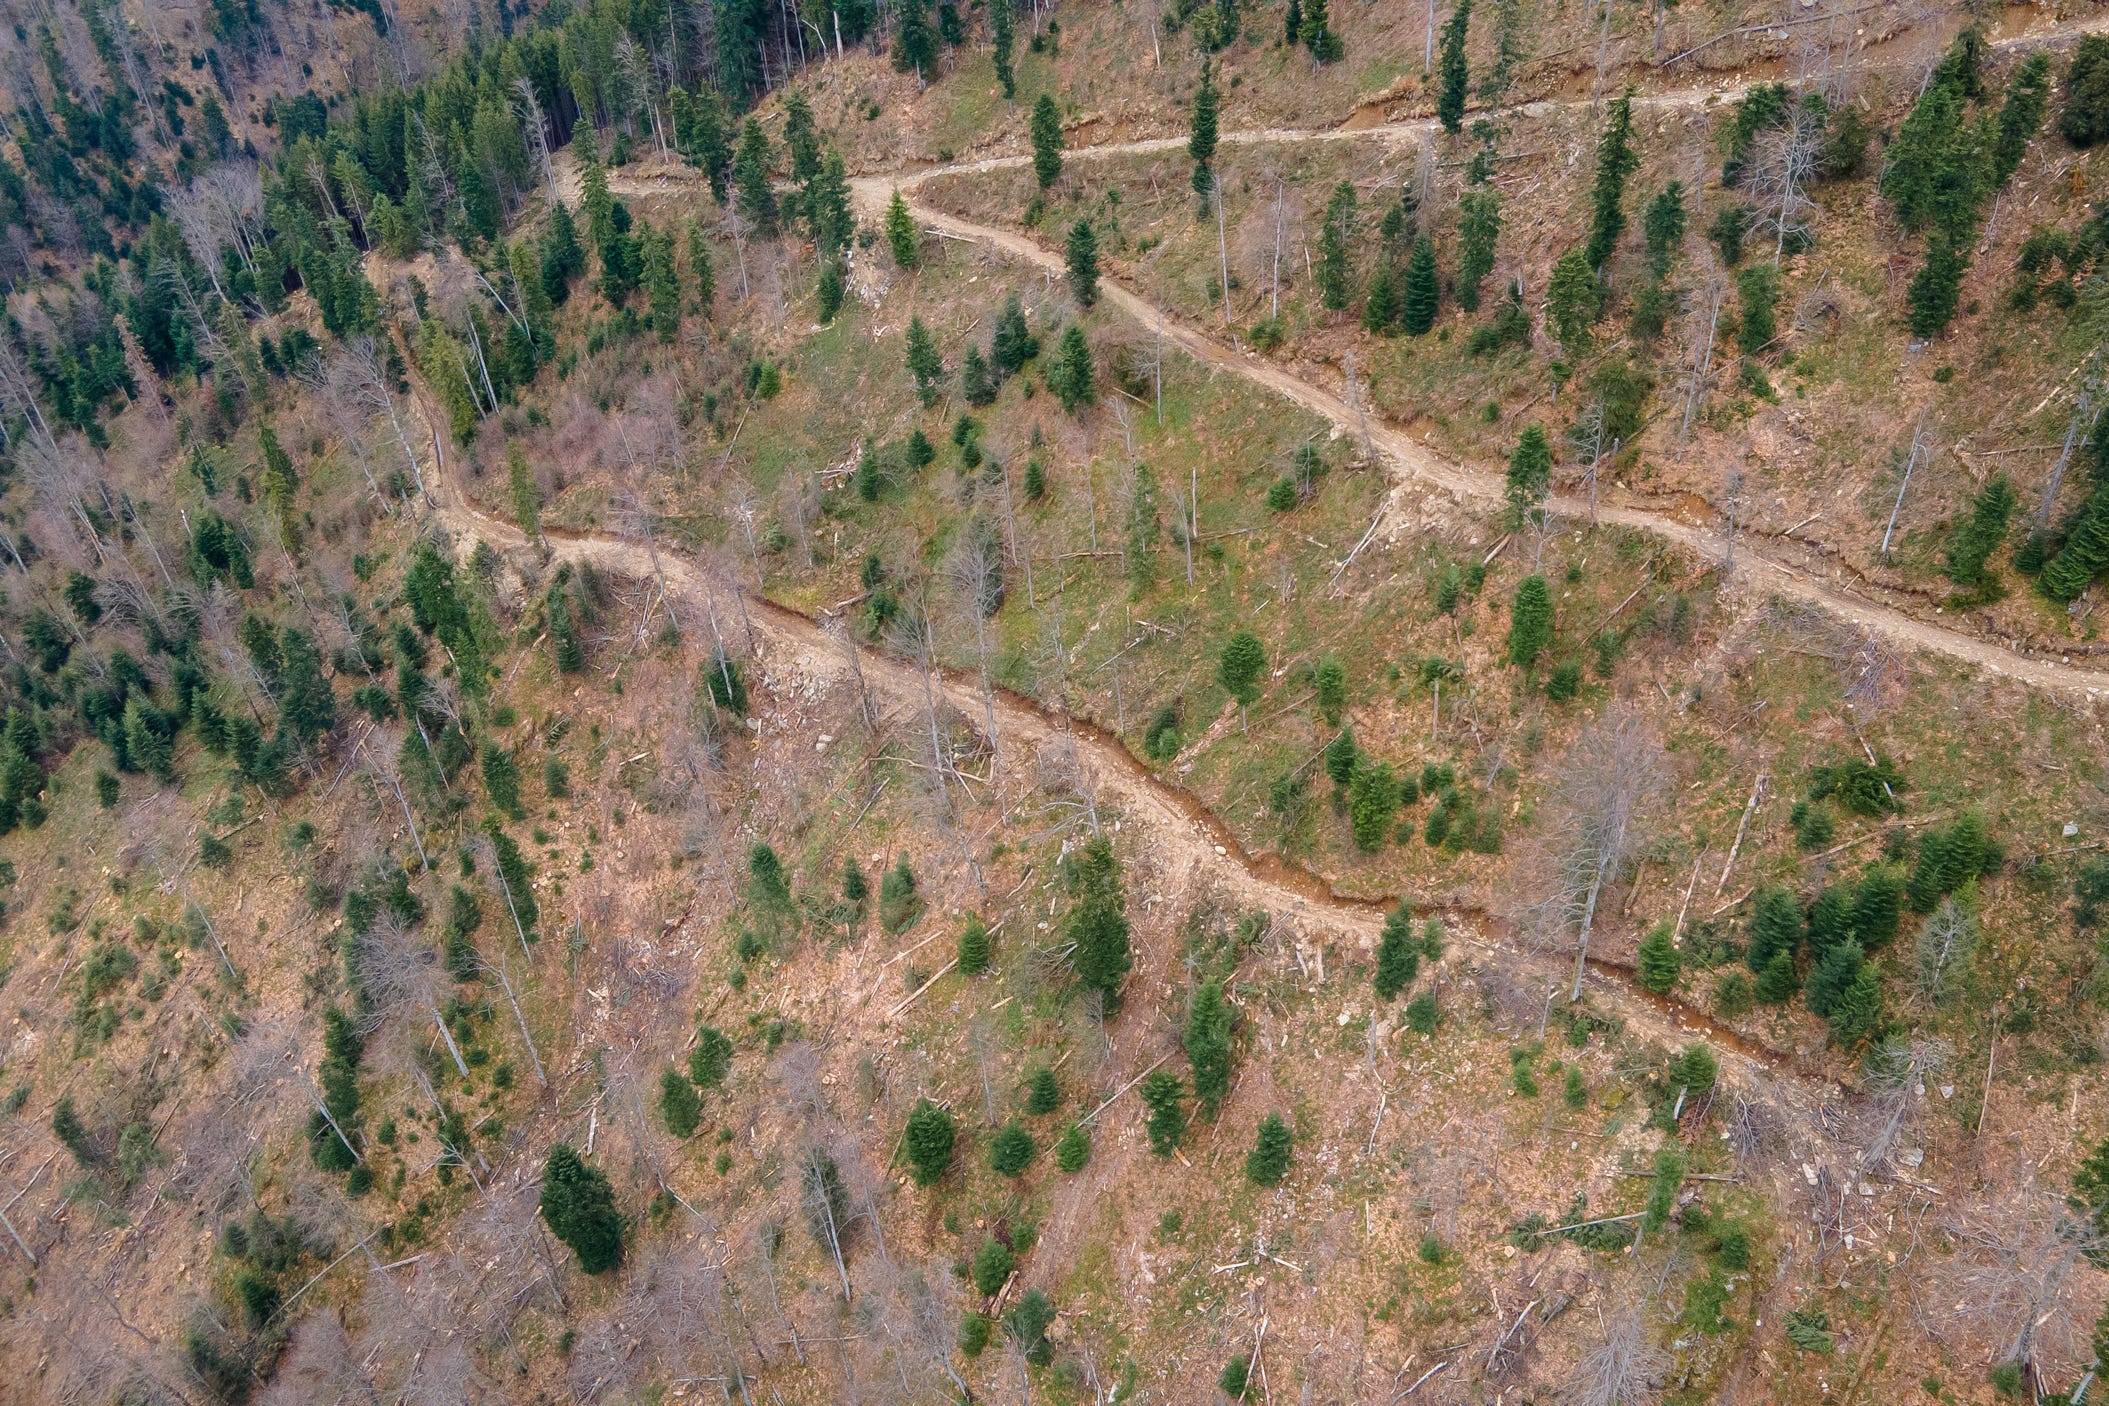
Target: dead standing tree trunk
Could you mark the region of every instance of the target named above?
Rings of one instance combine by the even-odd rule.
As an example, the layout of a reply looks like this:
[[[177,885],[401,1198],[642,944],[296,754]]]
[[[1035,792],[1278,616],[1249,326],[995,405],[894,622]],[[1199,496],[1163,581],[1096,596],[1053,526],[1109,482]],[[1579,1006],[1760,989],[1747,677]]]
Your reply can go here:
[[[1554,816],[1543,857],[1549,876],[1544,896],[1524,907],[1524,919],[1547,943],[1557,943],[1569,929],[1574,932],[1575,967],[1570,1000],[1579,1002],[1598,910],[1604,891],[1620,879],[1640,845],[1648,804],[1663,785],[1664,762],[1661,746],[1638,713],[1618,707],[1581,738],[1565,758],[1554,798]]]

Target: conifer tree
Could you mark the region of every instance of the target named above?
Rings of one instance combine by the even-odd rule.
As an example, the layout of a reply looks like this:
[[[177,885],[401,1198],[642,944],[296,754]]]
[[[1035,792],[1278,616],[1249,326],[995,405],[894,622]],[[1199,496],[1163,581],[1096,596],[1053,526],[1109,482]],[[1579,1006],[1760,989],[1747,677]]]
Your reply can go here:
[[[1776,308],[1779,292],[1779,272],[1773,265],[1755,264],[1739,271],[1736,278],[1741,314],[1737,332],[1738,349],[1746,356],[1754,357],[1762,354],[1777,337]]]
[[[882,928],[889,933],[897,933],[907,928],[923,911],[924,905],[918,891],[918,885],[907,857],[904,853],[894,867],[881,876],[879,914]]]
[[[1016,1178],[1028,1170],[1037,1153],[1036,1141],[1028,1130],[1014,1122],[1007,1125],[996,1133],[989,1144],[989,1161],[991,1169],[1001,1176]]]
[[[975,976],[988,969],[991,958],[991,945],[988,931],[978,914],[970,914],[958,939],[956,953],[958,970],[962,976]]]
[[[1062,169],[1063,136],[1059,112],[1051,95],[1043,93],[1035,101],[1030,120],[1030,135],[1032,150],[1032,167],[1039,187],[1043,190],[1050,188],[1059,178]]]
[[[2061,134],[2076,147],[2086,148],[2109,139],[2109,36],[2088,35],[2078,41],[2067,75],[2066,99],[2058,122]]]
[[[1214,180],[1212,164],[1218,141],[1219,97],[1209,66],[1204,62],[1202,80],[1191,107],[1188,152],[1194,163],[1191,186],[1199,194],[1205,196],[1213,189]]]
[[[906,336],[906,365],[914,379],[919,399],[926,408],[935,406],[942,392],[945,368],[934,338],[917,314],[912,317]]]
[[[483,828],[492,845],[504,895],[511,915],[524,935],[532,938],[539,916],[539,907],[531,888],[531,872],[517,844],[500,826],[496,818],[488,818]]]
[[[336,721],[336,698],[324,670],[323,660],[311,634],[296,626],[283,631],[283,669],[280,677],[279,722],[281,730],[304,750],[332,728]]]
[[[1072,226],[1067,238],[1065,256],[1070,291],[1081,307],[1088,308],[1094,305],[1098,298],[1099,267],[1096,237],[1089,222],[1080,219]]]
[[[1423,336],[1432,329],[1439,309],[1440,287],[1432,242],[1424,235],[1416,240],[1405,271],[1401,299],[1401,322],[1405,331],[1412,336]]]
[[[1600,312],[1600,285],[1583,248],[1573,248],[1561,257],[1554,266],[1547,289],[1547,324],[1570,362],[1588,352],[1593,340],[1593,325]]]
[[[1437,108],[1438,119],[1445,130],[1454,135],[1460,132],[1465,111],[1469,76],[1466,52],[1466,42],[1472,0],[1458,0],[1451,16],[1444,26],[1438,65],[1441,87]]]
[[[1044,1116],[1055,1111],[1060,1105],[1060,1088],[1053,1070],[1044,1064],[1034,1070],[1028,1080],[1028,1093],[1025,1110],[1029,1116]]]
[[[1080,323],[1071,322],[1065,331],[1054,364],[1047,369],[1047,384],[1066,412],[1073,414],[1080,406],[1095,403],[1095,371],[1091,350]]]
[[[1632,143],[1632,91],[1629,87],[1610,107],[1604,132],[1598,143],[1596,178],[1592,189],[1593,229],[1584,257],[1588,268],[1593,272],[1603,267],[1613,252],[1627,222],[1622,200],[1627,180],[1640,164]]]
[[[1881,193],[1891,201],[1899,226],[1912,234],[1939,223],[1953,235],[1973,210],[1983,183],[1974,165],[1977,136],[1964,116],[1967,100],[1960,69],[1944,60],[1883,153],[1884,168],[1878,184]]]
[[[1237,631],[1226,642],[1218,661],[1218,678],[1227,692],[1244,708],[1258,698],[1257,684],[1266,667],[1264,644],[1248,631]]]
[[[2040,128],[2047,110],[2051,85],[2051,58],[2047,52],[2038,51],[2029,57],[2009,81],[2000,111],[1991,156],[1990,183],[1995,190],[2003,185],[2019,167],[2028,145]]]
[[[1016,98],[1016,83],[1013,65],[1014,35],[1011,0],[990,0],[990,14],[994,71],[1007,102]]]
[[[822,326],[832,324],[846,296],[845,274],[841,257],[837,255],[826,255],[821,258],[819,272],[815,286],[816,318]]]
[[[916,73],[919,82],[926,81],[937,57],[937,37],[931,28],[928,16],[928,0],[896,0],[896,35],[893,53],[893,64],[898,71]]]
[[[668,231],[648,229],[643,234],[644,280],[650,311],[651,324],[661,345],[671,345],[678,336],[681,318],[681,296],[672,234]]]
[[[1054,1159],[1057,1167],[1062,1173],[1072,1174],[1082,1170],[1090,1159],[1091,1145],[1089,1132],[1081,1124],[1072,1124],[1055,1144]]]
[[[821,255],[835,255],[847,248],[855,229],[843,159],[838,151],[830,147],[817,172],[806,182],[801,202],[816,249]],[[707,304],[709,300],[707,289],[703,300]]]
[[[1387,335],[1397,331],[1401,320],[1402,308],[1399,284],[1390,267],[1380,264],[1371,275],[1364,303],[1362,322],[1364,330],[1377,335]]]
[[[896,187],[889,203],[885,221],[885,230],[891,252],[897,266],[904,270],[914,269],[919,263],[920,245],[920,233],[900,190]]]
[[[486,791],[494,807],[512,819],[524,819],[525,814],[520,802],[518,769],[511,752],[487,736],[483,741],[480,752],[480,765]]]
[[[1658,923],[1645,936],[1639,946],[1637,957],[1637,978],[1644,987],[1659,994],[1666,994],[1675,987],[1681,973],[1682,956],[1673,944],[1668,924]]]
[[[1769,1005],[1783,1004],[1790,1000],[1800,984],[1791,950],[1780,950],[1758,972],[1753,991],[1758,1002]]]
[[[1880,1031],[1885,1021],[1879,974],[1872,963],[1862,963],[1852,980],[1833,1002],[1828,1018],[1831,1044],[1843,1048],[1850,1048]]]
[[[2006,477],[1996,474],[1973,499],[1970,515],[1955,527],[1946,546],[1944,571],[1950,580],[1963,587],[1974,588],[1983,583],[1987,561],[2004,540],[2011,515],[2016,505],[2016,496]]]
[[[1828,1016],[1836,1002],[1856,978],[1864,960],[1863,950],[1857,942],[1847,940],[1830,947],[1817,961],[1804,987],[1804,1000],[1810,1011],[1819,1016]]]
[[[758,907],[781,910],[791,907],[792,897],[783,861],[771,844],[758,840],[751,848],[748,858],[748,881],[745,887],[745,896]]]
[[[970,1265],[970,1276],[977,1291],[985,1298],[991,1298],[1001,1290],[1010,1277],[1014,1264],[1014,1257],[1010,1248],[992,1237],[987,1237],[977,1251]]]
[[[723,1085],[728,1074],[734,1049],[728,1037],[714,1027],[705,1025],[698,1028],[695,1043],[689,1054],[688,1071],[690,1080],[699,1088],[714,1088]]]
[[[1306,49],[1317,63],[1322,64],[1336,61],[1343,56],[1344,48],[1339,38],[1329,27],[1328,0],[1302,0],[1302,20],[1299,36]]]
[[[516,522],[531,541],[539,537],[539,519],[540,493],[539,486],[524,456],[517,447],[508,447],[508,488]]]
[[[1008,293],[996,318],[991,347],[991,361],[1002,377],[1014,375],[1040,353],[1039,339],[1031,333],[1017,294]]]
[[[1767,885],[1756,893],[1746,952],[1746,963],[1753,972],[1763,973],[1776,955],[1785,952],[1791,956],[1803,928],[1803,915],[1792,894],[1782,887]]]
[[[2062,604],[2076,600],[2102,570],[2109,567],[2109,488],[2097,488],[2083,508],[2078,522],[2059,551],[2043,568],[2038,578],[2038,589],[2047,599]],[[2099,426],[2094,433],[2103,434]]]
[[[1459,200],[1457,270],[1455,291],[1458,304],[1468,311],[1476,311],[1479,305],[1481,285],[1494,266],[1497,244],[1502,225],[1501,196],[1489,185],[1475,185],[1464,191]]]
[[[1129,947],[1129,929],[1120,869],[1109,839],[1101,834],[1088,842],[1071,867],[1069,885],[1072,902],[1062,921],[1062,933],[1073,945],[1072,965],[1082,985],[1102,993],[1108,1012],[1117,1006],[1120,987],[1132,963]]]
[[[1349,785],[1349,813],[1351,833],[1357,848],[1365,852],[1374,852],[1381,848],[1389,837],[1400,799],[1399,783],[1388,763],[1373,763],[1359,758]]]
[[[662,1073],[659,1106],[661,1116],[671,1134],[677,1138],[685,1139],[693,1135],[701,1120],[702,1106],[693,1084],[676,1069],[669,1068]]]
[[[1959,307],[1961,282],[1969,266],[1969,256],[1944,232],[1936,232],[1928,241],[1926,262],[1906,287],[1909,328],[1915,337],[1926,339],[1937,335],[1952,321]]]
[[[1220,981],[1204,981],[1195,993],[1184,1031],[1183,1043],[1190,1067],[1198,1117],[1212,1122],[1230,1086],[1230,1035],[1234,1013],[1224,996]]]
[[[1178,1075],[1160,1067],[1142,1080],[1138,1093],[1147,1111],[1146,1129],[1153,1154],[1167,1158],[1182,1142],[1187,1123],[1183,1084]]]
[[[766,237],[775,235],[777,227],[778,207],[770,176],[771,154],[769,139],[757,119],[749,118],[743,125],[733,165],[733,184],[738,211],[752,226],[757,234]]]
[[[1337,725],[1346,701],[1346,675],[1344,667],[1336,655],[1328,654],[1321,657],[1313,673],[1315,700],[1322,716]]]
[[[611,1188],[605,1173],[584,1163],[568,1143],[557,1143],[547,1156],[540,1199],[540,1214],[554,1236],[576,1253],[582,1270],[591,1276],[613,1268],[621,1256],[622,1219],[615,1206]]]
[[[1355,189],[1351,181],[1341,181],[1329,197],[1320,233],[1318,266],[1316,277],[1324,307],[1337,312],[1348,305],[1351,275],[1351,242],[1356,203]]]
[[[1400,901],[1387,916],[1378,948],[1374,984],[1377,997],[1384,1001],[1392,1000],[1417,978],[1421,947],[1414,933],[1411,915],[1404,903]]]
[[[999,380],[988,360],[984,358],[978,346],[970,343],[964,353],[961,369],[961,396],[971,406],[982,407],[995,402],[1000,386]]]
[[[1688,219],[1684,201],[1683,183],[1673,179],[1649,201],[1643,220],[1647,269],[1650,277],[1658,281],[1666,277],[1686,232]]]
[[[1550,444],[1542,427],[1534,423],[1525,427],[1509,460],[1506,473],[1507,527],[1513,532],[1538,515],[1550,489],[1552,462]]]
[[[539,274],[544,292],[553,306],[560,306],[569,299],[570,281],[584,269],[584,254],[578,240],[575,224],[567,207],[558,201],[551,211],[549,227],[541,243]]]
[[[1551,647],[1553,626],[1553,605],[1548,583],[1543,575],[1535,573],[1519,582],[1512,607],[1510,628],[1507,639],[1507,658],[1512,665],[1528,670],[1539,655]]]
[[[124,740],[124,759],[133,769],[150,773],[165,783],[173,781],[173,744],[162,731],[155,713],[143,704],[141,694],[135,692],[126,702],[121,719],[122,736]]]
[[[1339,788],[1350,786],[1359,753],[1356,742],[1350,729],[1343,727],[1323,753],[1323,764],[1328,775]]]
[[[1292,1134],[1280,1114],[1271,1112],[1262,1121],[1257,1131],[1255,1144],[1246,1161],[1245,1169],[1247,1177],[1253,1184],[1266,1187],[1277,1186],[1286,1175],[1292,1156]]]
[[[951,1113],[927,1098],[920,1098],[908,1117],[903,1139],[903,1149],[918,1185],[928,1187],[941,1180],[950,1167],[956,1143],[956,1123]]]
[[[697,309],[700,315],[707,319],[712,311],[715,293],[715,280],[713,260],[700,221],[692,220],[689,225],[687,247],[690,275],[696,284]]]

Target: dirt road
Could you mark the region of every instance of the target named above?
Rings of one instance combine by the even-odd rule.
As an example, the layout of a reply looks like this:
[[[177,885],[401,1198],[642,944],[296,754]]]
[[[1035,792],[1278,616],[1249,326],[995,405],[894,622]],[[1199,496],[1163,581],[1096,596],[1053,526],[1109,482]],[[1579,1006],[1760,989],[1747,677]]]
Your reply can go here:
[[[1504,501],[1505,481],[1501,471],[1451,462],[1402,431],[1359,411],[1336,393],[1168,313],[1111,277],[1103,277],[1103,301],[1204,364],[1242,377],[1325,417],[1349,437],[1365,438],[1385,463],[1392,485],[1379,526],[1407,496],[1434,488],[1461,500]],[[2026,685],[2092,701],[2109,698],[2109,670],[2019,650],[1917,615],[1841,581],[1823,579],[1774,556],[1766,541],[1741,535],[1733,546],[1734,577],[1741,590],[1754,597],[1775,595],[1812,604],[1904,649],[1941,655]],[[1019,233],[937,211],[913,198],[922,183],[942,175],[991,171],[1024,164],[1029,156],[1006,154],[907,173],[859,176],[850,185],[862,217],[877,224],[897,187],[925,227],[992,247],[1043,273],[1067,274],[1062,255]],[[1598,520],[1651,532],[1709,561],[1729,561],[1729,537],[1715,525],[1697,525],[1655,510],[1617,492],[1604,492],[1593,510]],[[1432,122],[1418,120],[1354,128],[1250,130],[1223,134],[1225,145],[1405,138],[1432,130]],[[611,189],[629,196],[665,196],[699,188],[702,174],[681,164],[613,172]],[[2000,42],[1999,48],[2018,48],[2076,40],[2081,34],[2109,31],[2109,14]],[[1735,97],[1740,87],[1728,85],[1672,91],[1637,100],[1655,108],[1688,108]],[[1067,152],[1071,160],[1178,149],[1185,138],[1165,136]],[[1591,514],[1590,504],[1575,496],[1555,495],[1552,510],[1577,519]],[[576,174],[568,164],[559,167],[559,181],[575,193]],[[1540,102],[1521,109],[1526,115],[1554,111],[1564,104]]]
[[[1505,475],[1448,461],[1407,434],[1357,411],[1337,394],[1251,352],[1238,350],[1165,312],[1115,280],[1102,278],[1100,299],[1206,365],[1246,378],[1324,417],[1352,439],[1365,435],[1384,462],[1393,484],[1383,515],[1387,518],[1405,497],[1434,488],[1462,500],[1505,501]],[[2031,655],[1927,621],[1771,558],[1764,546],[1745,537],[1734,544],[1735,577],[1742,588],[1755,595],[1776,595],[1813,604],[1899,646],[1955,658],[1977,668],[2040,688],[2097,699],[2109,696],[2109,671]],[[1594,514],[1600,521],[1646,530],[1710,561],[1727,561],[1730,546],[1724,532],[1688,523],[1635,504],[1610,491],[1601,494]],[[1019,234],[933,210],[913,200],[914,180],[900,185],[918,219],[931,228],[983,242],[1038,270],[1066,276],[1064,257]],[[866,212],[882,211],[895,186],[891,181],[859,179],[852,188]],[[1587,500],[1558,494],[1551,501],[1552,511],[1579,520],[1591,513]]]

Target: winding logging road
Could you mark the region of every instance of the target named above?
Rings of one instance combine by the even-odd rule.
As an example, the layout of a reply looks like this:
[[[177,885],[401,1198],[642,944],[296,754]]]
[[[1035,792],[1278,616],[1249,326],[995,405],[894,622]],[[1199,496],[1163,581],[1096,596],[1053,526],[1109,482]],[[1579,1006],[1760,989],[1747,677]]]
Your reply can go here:
[[[1379,523],[1415,492],[1441,491],[1463,501],[1505,502],[1505,476],[1500,470],[1454,462],[1373,415],[1364,416],[1336,392],[1249,350],[1233,347],[1206,329],[1176,317],[1109,274],[1101,279],[1102,301],[1208,367],[1241,377],[1315,412],[1352,439],[1366,436],[1392,483]],[[2047,653],[2029,652],[1912,613],[1849,583],[1814,575],[1805,567],[1779,558],[1764,538],[1740,533],[1734,541],[1733,575],[1740,588],[1757,595],[1774,595],[1810,604],[1906,650],[1928,652],[2048,692],[2090,700],[2109,699],[2109,670]],[[1066,277],[1063,255],[1018,232],[939,211],[916,197],[921,185],[935,178],[1016,168],[1030,163],[1027,154],[1004,154],[915,171],[861,176],[850,181],[862,217],[876,225],[897,188],[925,229],[985,245],[1040,273]],[[1612,487],[1599,492],[1595,520],[1650,532],[1708,561],[1730,560],[1730,539],[1720,525],[1685,521]],[[1223,133],[1222,145],[1417,139],[1436,128],[1431,120],[1415,120],[1359,127],[1250,129]],[[672,197],[701,188],[701,173],[683,164],[626,168],[611,173],[611,187],[618,195]],[[1690,109],[1733,98],[1739,85],[1675,90],[1636,98],[1636,105],[1659,110]],[[2051,30],[2000,40],[1994,48],[2014,49],[2075,41],[2084,34],[2109,31],[2109,13]],[[1081,148],[1064,153],[1069,161],[1183,150],[1185,137],[1159,137]],[[1576,519],[1591,516],[1591,505],[1579,495],[1554,495],[1551,509]],[[1525,116],[1546,114],[1582,103],[1539,102],[1518,109]]]
[[[1210,883],[1241,905],[1263,907],[1314,933],[1328,933],[1366,949],[1381,928],[1384,905],[1336,895],[1325,880],[1273,856],[1250,855],[1199,799],[1146,768],[1114,736],[1023,696],[999,690],[992,701],[996,744],[1006,751],[1060,741],[1090,763],[1098,794],[1138,823],[1169,887]],[[1380,523],[1411,495],[1433,491],[1493,504],[1505,500],[1503,473],[1449,461],[1398,429],[1364,416],[1335,392],[1179,319],[1110,276],[1101,279],[1104,302],[1207,366],[1238,376],[1315,412],[1352,437],[1366,436],[1391,481]],[[1745,537],[1735,543],[1733,576],[1746,591],[1809,603],[1897,646],[1947,657],[2036,688],[2091,699],[2109,697],[2109,671],[2031,655],[1916,616],[1776,559]],[[907,173],[853,179],[853,196],[865,218],[876,220],[897,188],[926,228],[986,245],[1041,273],[1065,275],[1063,257],[1021,234],[939,211],[916,199],[917,188],[934,177],[1022,166],[1029,157],[1002,155]],[[1592,990],[1651,1036],[1676,1041],[1701,1033],[1728,1051],[1732,1062],[1763,1081],[1768,1072],[1796,1079],[1792,1059],[1749,1042],[1692,1008],[1652,999],[1613,966],[1591,966]],[[692,562],[612,536],[582,533],[548,537],[544,544],[557,560],[579,561],[636,578],[659,577],[672,593],[702,601],[712,589]],[[847,673],[842,644],[812,620],[773,602],[750,596],[767,661],[828,677]],[[989,713],[978,681],[946,672],[927,682],[917,665],[868,651],[861,658],[865,684],[894,706],[920,710],[928,682],[967,719],[979,721]],[[1655,511],[1615,491],[1599,494],[1596,519],[1650,532],[1707,560],[1727,561],[1730,543],[1723,532]],[[514,525],[479,512],[459,490],[434,441],[437,512],[450,533],[517,548],[531,545]],[[1325,130],[1262,129],[1224,133],[1224,145],[1417,138],[1434,124],[1415,121]],[[677,196],[701,190],[700,174],[681,164],[611,172],[612,190],[633,197]],[[1462,942],[1557,985],[1568,959],[1517,951],[1467,931]],[[1071,160],[1176,150],[1185,138],[1152,138],[1070,151]],[[1641,97],[1640,104],[1660,108],[1698,107],[1738,91],[1711,87]],[[2000,48],[2061,41],[2109,28],[2105,14],[2052,32],[2002,41]],[[1556,495],[1553,510],[1579,518],[1591,512],[1586,499]],[[1540,102],[1524,113],[1548,112],[1564,105]],[[575,170],[559,172],[576,195]],[[434,416],[421,396],[419,409],[430,424]]]

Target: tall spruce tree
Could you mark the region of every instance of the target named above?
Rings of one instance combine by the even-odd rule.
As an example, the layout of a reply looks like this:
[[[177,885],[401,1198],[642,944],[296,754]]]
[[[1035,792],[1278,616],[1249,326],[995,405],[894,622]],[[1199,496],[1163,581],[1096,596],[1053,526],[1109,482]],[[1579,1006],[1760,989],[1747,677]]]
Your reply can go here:
[[[934,406],[942,393],[945,371],[944,362],[933,337],[919,315],[912,318],[906,334],[906,364],[915,382],[919,398],[926,408]]]
[[[1454,288],[1458,304],[1468,312],[1479,308],[1482,283],[1494,266],[1497,244],[1502,225],[1501,196],[1491,185],[1482,184],[1469,187],[1459,197],[1457,270]]]
[[[1316,277],[1324,307],[1337,312],[1348,305],[1352,275],[1351,254],[1357,195],[1351,181],[1341,181],[1328,198],[1319,240],[1319,256]]]
[[[1043,93],[1035,100],[1030,119],[1030,136],[1032,151],[1032,167],[1039,187],[1044,190],[1050,187],[1059,179],[1063,164],[1063,135],[1059,112],[1051,95]]]
[[[1605,128],[1599,140],[1595,180],[1592,189],[1593,226],[1584,257],[1591,272],[1601,269],[1611,256],[1627,222],[1622,202],[1627,181],[1640,164],[1633,146],[1632,107],[1633,93],[1630,87],[1609,107]]]
[[[1191,111],[1188,151],[1194,163],[1192,186],[1198,194],[1206,196],[1213,190],[1214,180],[1212,162],[1218,144],[1219,98],[1210,67],[1204,62],[1202,80],[1194,98]]]
[[[1458,0],[1443,30],[1438,68],[1441,85],[1437,108],[1438,119],[1445,130],[1454,135],[1461,131],[1466,105],[1469,78],[1466,44],[1472,0]]]
[[[741,135],[733,165],[733,183],[738,211],[761,237],[773,236],[777,228],[778,206],[770,175],[772,157],[769,139],[758,120],[750,118],[742,126]]]
[[[1961,586],[1973,588],[1983,584],[1987,561],[2005,539],[2009,520],[2016,505],[2016,496],[2005,475],[1995,475],[1973,499],[1970,514],[1953,529],[1946,547],[1944,571],[1950,580]]]
[[[1101,834],[1090,839],[1071,865],[1068,886],[1072,902],[1062,921],[1063,934],[1073,946],[1071,963],[1084,987],[1102,993],[1107,1012],[1117,1008],[1121,985],[1130,967],[1129,930],[1121,871],[1109,838]]]
[[[1230,1087],[1231,1033],[1235,1013],[1225,998],[1220,981],[1204,981],[1195,993],[1184,1031],[1183,1045],[1189,1061],[1197,1114],[1205,1120],[1213,1121]]]
[[[1420,944],[1414,933],[1411,913],[1401,901],[1387,916],[1378,948],[1374,982],[1375,993],[1380,1000],[1391,1001],[1417,977],[1420,958]]]
[[[599,1169],[586,1165],[569,1143],[557,1143],[546,1159],[540,1202],[540,1214],[554,1236],[573,1250],[583,1271],[594,1276],[614,1267],[622,1256],[622,1218],[616,1208],[608,1179]]]
[[[1552,463],[1550,443],[1542,427],[1535,423],[1525,427],[1509,460],[1506,476],[1507,521],[1510,531],[1519,529],[1538,512],[1549,493]]]
[[[1548,582],[1542,574],[1535,573],[1519,581],[1512,606],[1510,627],[1507,639],[1507,655],[1509,663],[1527,671],[1538,657],[1551,647],[1553,630],[1553,604]]]
[[[1549,281],[1547,293],[1547,324],[1570,361],[1586,353],[1593,342],[1593,326],[1601,308],[1601,287],[1585,250],[1578,247],[1570,250],[1556,262]]]
[[[901,192],[897,187],[892,194],[885,219],[885,230],[890,250],[897,266],[905,271],[918,266],[920,251],[920,232]]]
[[[1081,307],[1088,308],[1097,302],[1100,272],[1096,236],[1088,220],[1079,219],[1072,226],[1067,236],[1065,258],[1070,291]]]
[[[990,0],[990,18],[994,72],[1008,102],[1016,98],[1016,80],[1013,66],[1014,30],[1011,0]]]
[[[1439,310],[1440,286],[1432,242],[1424,235],[1416,239],[1406,266],[1400,298],[1400,322],[1406,332],[1414,336],[1424,335],[1433,328]]]
[[[1080,323],[1072,321],[1065,330],[1053,364],[1046,371],[1048,387],[1067,413],[1075,413],[1080,406],[1095,403],[1095,373],[1090,346]]]

